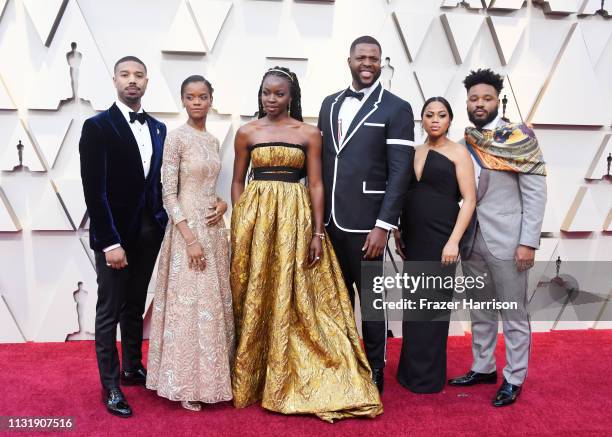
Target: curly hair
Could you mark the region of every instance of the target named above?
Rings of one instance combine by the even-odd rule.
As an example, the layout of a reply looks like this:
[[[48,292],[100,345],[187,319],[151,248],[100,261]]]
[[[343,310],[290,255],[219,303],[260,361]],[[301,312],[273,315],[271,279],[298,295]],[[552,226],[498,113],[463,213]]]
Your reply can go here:
[[[463,82],[467,91],[472,87],[479,84],[486,84],[494,87],[498,94],[498,96],[503,88],[503,84],[504,80],[503,76],[498,74],[487,68],[488,69],[479,69],[475,71],[473,69],[465,78]]]
[[[285,67],[276,66],[269,69],[264,75],[261,82],[258,93],[258,118],[262,118],[266,116],[266,112],[264,111],[261,99],[264,81],[269,76],[273,76],[283,78],[289,82],[291,101],[289,108],[289,116],[303,123],[303,120],[301,102],[301,91],[298,79],[296,74]]]

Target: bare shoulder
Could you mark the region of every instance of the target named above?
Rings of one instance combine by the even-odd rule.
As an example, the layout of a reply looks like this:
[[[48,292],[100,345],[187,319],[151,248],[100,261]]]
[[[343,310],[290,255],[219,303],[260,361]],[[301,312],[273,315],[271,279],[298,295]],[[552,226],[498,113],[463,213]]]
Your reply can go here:
[[[421,145],[416,145],[415,148],[415,153],[417,152],[421,153],[420,152],[426,148],[426,145],[424,144],[419,144]]]
[[[236,132],[235,137],[235,147],[245,147],[251,140],[256,129],[255,122],[253,121],[240,126]]]
[[[455,159],[452,160],[463,160],[470,159],[470,154],[466,147],[462,144],[450,140],[447,144],[449,154]]]
[[[310,147],[310,146],[321,142],[321,133],[318,127],[312,125],[304,122],[301,122],[299,129],[299,133],[300,143],[304,144],[306,147]]]
[[[253,120],[243,125],[237,130],[236,134],[236,138],[249,139],[260,127],[260,120]]]
[[[243,134],[241,135],[249,134],[253,132],[257,129],[260,122],[259,120],[253,120],[243,125],[238,129],[237,134]]]
[[[302,122],[301,127],[302,133],[303,131],[305,135],[309,137],[315,135],[320,135],[320,131],[317,126],[315,126],[305,122]]]

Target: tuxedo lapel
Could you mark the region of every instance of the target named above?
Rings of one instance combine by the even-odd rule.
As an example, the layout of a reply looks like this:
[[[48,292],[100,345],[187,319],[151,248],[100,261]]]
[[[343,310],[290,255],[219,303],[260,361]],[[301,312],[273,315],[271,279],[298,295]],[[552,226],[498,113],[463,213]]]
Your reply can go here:
[[[129,126],[127,121],[118,107],[114,104],[109,108],[109,113],[113,124],[119,136],[127,143],[133,146],[137,149],[137,143],[132,131]]]
[[[152,161],[149,173],[149,176],[155,171],[159,168],[162,157],[163,145],[161,137],[161,132],[157,123],[152,117],[147,114],[147,124],[150,133],[152,146],[152,153],[153,153],[151,161]]]
[[[137,142],[131,129],[129,126],[127,121],[117,106],[114,104],[109,108],[109,113],[112,124],[118,135],[123,141],[125,146],[126,152],[130,157],[130,159],[139,164],[134,166],[138,168],[144,180],[145,177]]]
[[[338,94],[338,95],[332,103],[330,110],[330,125],[332,137],[333,144],[337,154],[340,147],[339,141],[338,126],[338,122],[339,112],[345,98],[345,90]]]
[[[361,107],[353,119],[345,135],[342,143],[339,150],[343,149],[354,135],[362,126],[369,116],[377,110],[378,106],[382,99],[383,89],[382,84],[379,84],[377,88],[371,93],[365,103]]]

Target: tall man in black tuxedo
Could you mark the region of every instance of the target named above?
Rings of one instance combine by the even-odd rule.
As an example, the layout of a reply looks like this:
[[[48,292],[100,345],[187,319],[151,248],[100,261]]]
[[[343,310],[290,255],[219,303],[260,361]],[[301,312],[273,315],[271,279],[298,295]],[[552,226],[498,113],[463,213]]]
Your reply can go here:
[[[83,126],[79,147],[81,164],[81,174],[86,204],[90,219],[90,246],[94,250],[98,285],[98,299],[96,308],[95,337],[97,359],[103,391],[103,401],[110,413],[123,417],[130,417],[132,411],[120,389],[120,381],[125,385],[145,384],[146,372],[142,362],[143,315],[148,285],[153,271],[167,221],[167,216],[162,206],[160,172],[166,126],[143,111],[141,101],[148,82],[146,66],[136,57],[128,56],[119,60],[114,66],[114,79],[118,100],[107,110],[86,120]],[[116,343],[117,323],[121,326],[123,369],[121,373]]]
[[[411,178],[414,154],[414,120],[410,104],[384,89],[379,80],[381,72],[381,46],[372,36],[362,36],[351,44],[348,63],[352,76],[352,83],[350,87],[327,97],[322,103],[318,124],[323,136],[323,172],[325,192],[325,225],[338,258],[351,299],[354,303],[354,283],[361,297],[361,260],[381,260],[390,231],[396,228]],[[365,321],[362,325],[366,354],[373,371],[373,379],[382,393],[383,387],[383,372],[386,356],[386,320],[382,313],[383,320]]]

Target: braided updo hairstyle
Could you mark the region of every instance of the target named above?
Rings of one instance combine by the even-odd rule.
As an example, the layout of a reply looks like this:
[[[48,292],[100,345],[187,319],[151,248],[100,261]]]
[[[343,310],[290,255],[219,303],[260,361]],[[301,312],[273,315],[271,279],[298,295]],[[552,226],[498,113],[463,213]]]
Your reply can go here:
[[[289,115],[294,119],[303,122],[301,102],[301,91],[298,79],[296,74],[292,72],[287,68],[276,66],[267,71],[263,76],[258,93],[258,118],[262,118],[267,115],[261,102],[261,98],[263,87],[263,83],[268,76],[274,76],[282,78],[289,82],[291,101],[289,108]]]

